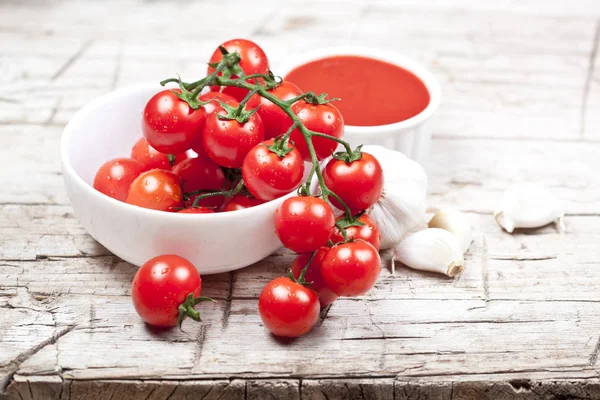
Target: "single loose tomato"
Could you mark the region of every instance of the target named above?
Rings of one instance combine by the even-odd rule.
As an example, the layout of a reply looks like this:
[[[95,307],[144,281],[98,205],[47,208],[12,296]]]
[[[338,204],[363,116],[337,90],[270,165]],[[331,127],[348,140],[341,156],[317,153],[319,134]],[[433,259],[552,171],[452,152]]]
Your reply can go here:
[[[193,208],[188,208],[178,211],[178,213],[193,214],[202,214],[213,213],[215,212],[211,209],[204,207],[191,207]]]
[[[173,168],[173,173],[177,175],[181,180],[184,193],[199,191],[221,191],[225,184],[225,176],[221,167],[205,155],[199,155],[198,157],[185,160]],[[212,196],[200,200],[199,205],[207,207],[217,207],[223,204],[224,196]]]
[[[142,128],[144,136],[152,147],[163,153],[176,154],[184,152],[190,149],[200,136],[205,122],[205,112],[203,108],[195,110],[190,107],[188,103],[178,98],[173,90],[165,90],[160,92],[151,98],[146,105],[143,113]],[[181,93],[179,89],[174,90]]]
[[[381,261],[377,250],[369,243],[361,240],[357,240],[352,242],[339,244],[329,249],[322,260],[321,269],[321,273],[324,281],[329,288],[335,293],[340,296],[358,296],[363,294],[373,287],[381,271]]]
[[[304,162],[299,151],[293,147],[289,142],[285,148],[292,150],[281,157],[276,153],[269,149],[280,145],[271,139],[256,146],[249,151],[244,160],[242,167],[242,172],[245,186],[252,195],[257,198],[266,202],[282,196],[289,193],[298,187],[302,179],[304,171]]]
[[[302,100],[297,102],[292,106],[292,110],[298,117],[307,129],[340,139],[343,137],[344,126],[343,117],[337,108],[332,103],[322,104],[311,104]],[[312,142],[318,159],[322,160],[330,156],[339,144],[336,141],[321,137],[313,137]],[[290,138],[307,161],[311,159],[308,147],[301,132],[296,128],[292,133]],[[287,131],[292,124],[291,118],[285,124],[283,131]]]
[[[131,184],[144,170],[143,165],[137,161],[129,158],[118,158],[109,161],[103,164],[96,173],[93,185],[95,189],[108,196],[123,202],[126,201]]]
[[[131,185],[126,203],[141,207],[163,211],[177,211],[177,208],[182,208],[184,204],[180,178],[171,172],[162,170],[155,169],[143,173],[136,178]]]
[[[269,70],[269,63],[266,55],[262,49],[254,42],[244,39],[233,39],[220,44],[230,53],[238,53],[240,56],[239,66],[246,75],[257,74],[267,74]],[[222,92],[230,95],[240,101],[245,97],[248,91],[242,88],[230,87],[225,87]],[[210,59],[209,64],[218,63],[222,58],[222,53],[218,47],[214,52]],[[215,69],[209,65],[207,70],[207,74],[213,73]],[[214,91],[219,91],[219,87],[210,87]],[[234,74],[231,78],[238,78]]]
[[[338,297],[325,283],[321,274],[321,267],[322,261],[329,248],[327,247],[321,247],[316,253],[308,268],[304,278],[305,282],[310,283],[310,288],[316,291],[319,297],[321,307],[325,307],[335,301]],[[291,271],[294,277],[298,279],[311,257],[311,253],[307,254],[299,254],[294,260],[291,266]]]
[[[252,197],[245,196],[241,194],[234,195],[229,201],[226,201],[225,205],[222,211],[224,212],[228,212],[241,210],[263,204],[263,201]]]
[[[355,240],[360,239],[370,243],[378,251],[380,250],[381,242],[381,235],[379,229],[371,218],[365,214],[364,214],[357,219],[365,225],[359,226],[351,226],[345,229],[349,240],[353,239]],[[336,227],[331,237],[331,239],[334,243],[343,242],[344,240],[343,236],[339,229]],[[344,216],[337,218],[337,220],[343,220]]]
[[[172,167],[168,155],[160,152],[150,146],[146,138],[142,137],[136,143],[133,147],[131,153],[131,158],[132,158],[140,162],[144,167],[144,171],[152,169],[158,169],[171,170]],[[189,157],[186,152],[175,155],[174,165],[176,165]]]
[[[133,280],[132,289],[132,301],[137,312],[146,323],[161,327],[171,327],[178,324],[180,316],[179,306],[183,304],[186,310],[184,314],[195,319],[198,315],[197,311],[193,309],[193,303],[186,302],[186,298],[191,294],[193,298],[199,298],[201,291],[201,277],[193,264],[184,258],[172,254],[156,256],[149,260],[140,267]],[[186,309],[189,304],[191,310]]]
[[[235,119],[229,120],[218,119],[218,115],[227,116],[226,110],[218,110],[210,115],[207,119],[205,128],[203,134],[203,146],[206,153],[211,159],[221,166],[229,168],[240,168],[247,153],[256,145],[263,141],[264,135],[263,124],[258,115],[254,114],[249,117],[248,121],[242,124]]]
[[[278,106],[258,94],[254,94],[247,103],[250,110],[259,107],[257,112],[263,121],[265,133],[265,139],[274,138],[286,132],[292,124],[290,117]],[[275,88],[268,91],[272,95],[284,101],[290,100],[298,96],[303,92],[293,83],[284,80],[280,85]]]
[[[379,199],[383,191],[384,181],[384,177],[382,167],[375,157],[368,153],[362,151],[362,157],[358,160],[349,163],[335,158],[330,160],[323,171],[323,177],[327,187],[341,198],[354,214],[367,209],[376,203]],[[344,209],[338,201],[334,198],[330,197],[331,203],[340,210]]]
[[[285,200],[275,214],[275,229],[278,236],[284,246],[298,253],[309,253],[314,251],[325,245],[329,239],[333,230],[335,222],[334,214],[330,206],[323,200],[316,197],[303,196],[299,197],[292,197]]]
[[[267,329],[275,335],[285,337],[298,337],[310,331],[318,320],[320,309],[319,301],[316,292],[285,277],[281,277],[273,280],[268,283],[260,294],[258,303],[260,316]]]

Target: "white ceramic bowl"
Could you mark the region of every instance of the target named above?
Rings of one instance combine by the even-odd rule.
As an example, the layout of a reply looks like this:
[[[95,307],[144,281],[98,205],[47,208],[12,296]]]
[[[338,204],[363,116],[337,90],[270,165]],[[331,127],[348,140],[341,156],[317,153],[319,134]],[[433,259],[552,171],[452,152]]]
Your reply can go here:
[[[425,85],[430,95],[430,102],[424,110],[412,118],[397,123],[375,126],[354,126],[346,125],[344,139],[353,145],[364,144],[375,144],[400,151],[409,157],[421,163],[426,163],[432,133],[431,118],[439,105],[441,97],[440,85],[434,75],[416,61],[393,51],[368,47],[354,46],[342,46],[317,49],[289,59],[287,64],[275,72],[283,77],[297,67],[309,62],[332,56],[351,55],[373,58],[397,65],[415,74]]]
[[[133,206],[108,197],[95,190],[92,185],[96,171],[104,162],[116,157],[129,156],[130,149],[141,136],[141,115],[146,102],[163,87],[156,83],[121,89],[98,98],[76,113],[64,130],[61,145],[61,159],[67,191],[76,215],[90,235],[118,257],[138,266],[154,256],[171,253],[187,258],[197,267],[201,274],[217,273],[242,268],[266,257],[282,245],[274,232],[273,220],[275,211],[287,196],[249,209],[226,213],[204,214],[181,214],[157,211]]]

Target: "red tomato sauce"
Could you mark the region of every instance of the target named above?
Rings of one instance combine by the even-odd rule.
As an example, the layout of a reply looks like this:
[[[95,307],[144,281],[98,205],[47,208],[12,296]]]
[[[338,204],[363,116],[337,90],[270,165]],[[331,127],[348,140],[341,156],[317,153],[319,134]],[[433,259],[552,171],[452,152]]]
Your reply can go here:
[[[329,97],[337,97],[342,99],[333,103],[341,111],[346,125],[359,126],[374,126],[395,123],[408,119],[418,114],[426,108],[430,100],[430,95],[424,83],[410,71],[386,62],[370,58],[358,56],[334,56],[310,62],[300,66],[291,71],[285,78],[298,86],[304,91],[312,91],[318,94],[327,93]]]

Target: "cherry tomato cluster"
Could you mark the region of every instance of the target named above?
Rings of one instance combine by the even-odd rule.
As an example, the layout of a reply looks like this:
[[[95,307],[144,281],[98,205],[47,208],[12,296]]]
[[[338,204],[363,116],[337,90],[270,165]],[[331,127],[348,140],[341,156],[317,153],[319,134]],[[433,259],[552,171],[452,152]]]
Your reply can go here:
[[[130,204],[156,210],[185,213],[206,213],[236,211],[276,199],[297,190],[297,195],[282,202],[274,217],[274,229],[283,245],[298,254],[285,277],[274,279],[266,285],[259,298],[258,309],[265,326],[276,336],[297,337],[311,330],[319,318],[321,308],[330,305],[340,296],[360,296],[373,287],[381,271],[379,229],[365,212],[379,200],[383,190],[383,173],[378,161],[359,147],[353,150],[343,139],[344,124],[342,115],[326,94],[303,93],[297,86],[272,75],[265,52],[252,41],[236,39],[224,43],[216,49],[210,60],[206,77],[187,84],[177,78],[167,79],[160,84],[175,82],[180,88],[160,91],[147,102],[142,119],[142,137],[132,148],[131,157],[111,160],[99,169],[93,186],[102,193]],[[132,295],[136,310],[145,321],[153,325],[170,326],[180,323],[187,316],[200,319],[194,305],[209,298],[200,297],[201,280],[193,265],[175,254],[155,257],[142,266],[134,279]],[[315,177],[319,180],[316,191],[310,184]],[[336,219],[336,209],[342,213]]]
[[[327,162],[322,176],[324,184],[321,188],[323,197],[327,197],[335,207],[344,211],[344,215],[336,219],[330,205],[322,198],[310,196],[293,197],[285,200],[275,214],[275,230],[283,245],[299,254],[292,263],[289,276],[274,279],[265,286],[259,298],[259,312],[267,328],[276,336],[297,337],[310,331],[317,321],[321,307],[327,307],[340,296],[360,296],[373,287],[380,273],[381,261],[378,252],[380,245],[380,233],[378,228],[364,212],[378,200],[383,191],[383,173],[380,165],[372,155],[357,151],[351,154],[343,153]]]
[[[144,108],[141,127],[143,135],[131,150],[130,158],[119,158],[108,161],[99,168],[94,180],[94,188],[110,197],[134,205],[161,211],[188,213],[205,213],[234,211],[255,206],[287,194],[299,186],[304,172],[303,155],[287,140],[275,139],[291,126],[291,120],[282,110],[260,96],[245,89],[207,85],[212,91],[197,95],[197,109],[183,98],[183,89],[163,90],[152,97]],[[226,52],[236,52],[241,58],[236,66],[238,75],[266,74],[270,71],[266,55],[258,45],[247,40],[238,39],[223,43],[211,58],[207,73],[212,74]],[[284,101],[301,95],[300,89],[290,82],[281,82],[269,92]],[[235,74],[222,70],[215,75],[237,78]],[[246,180],[244,185],[238,185],[242,179]]]

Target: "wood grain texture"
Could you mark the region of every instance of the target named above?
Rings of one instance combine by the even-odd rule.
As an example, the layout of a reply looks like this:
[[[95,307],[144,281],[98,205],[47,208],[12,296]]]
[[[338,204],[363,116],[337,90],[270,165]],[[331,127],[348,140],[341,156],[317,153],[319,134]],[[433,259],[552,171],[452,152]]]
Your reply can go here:
[[[589,0],[577,2],[539,0],[482,2],[333,0],[329,2],[264,0],[258,8],[243,0],[191,1],[174,5],[165,1],[80,2],[74,1],[21,2],[9,0],[0,3],[0,149],[2,190],[0,194],[0,400],[11,399],[331,399],[600,399],[600,262],[597,255],[600,238],[600,51],[600,2]],[[64,189],[58,152],[63,126],[79,108],[95,97],[119,87],[156,80],[179,73],[186,79],[203,74],[211,49],[231,36],[233,26],[237,36],[254,38],[268,52],[275,73],[292,55],[312,48],[349,43],[390,48],[415,58],[435,73],[442,83],[444,100],[434,121],[435,135],[428,164],[430,210],[450,205],[465,211],[474,229],[474,241],[466,257],[466,271],[457,280],[396,266],[395,276],[385,267],[375,288],[359,299],[340,299],[329,308],[311,333],[294,341],[277,339],[267,333],[257,313],[257,297],[267,281],[283,274],[295,256],[282,249],[257,264],[236,272],[203,277],[203,293],[217,300],[201,306],[202,324],[184,323],[184,331],[151,329],[140,321],[128,296],[136,268],[112,255],[85,232],[73,213]],[[507,234],[495,225],[491,216],[505,187],[520,181],[542,182],[566,204],[566,234],[551,226]],[[219,11],[221,7],[244,9],[244,17]],[[178,29],[165,29],[165,21],[178,21]]]

